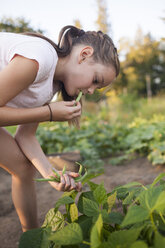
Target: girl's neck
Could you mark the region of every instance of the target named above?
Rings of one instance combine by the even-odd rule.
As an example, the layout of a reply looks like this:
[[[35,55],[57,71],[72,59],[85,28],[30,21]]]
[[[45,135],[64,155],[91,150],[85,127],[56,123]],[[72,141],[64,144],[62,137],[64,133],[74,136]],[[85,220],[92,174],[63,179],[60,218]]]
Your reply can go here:
[[[64,82],[65,78],[65,70],[66,64],[66,60],[65,56],[64,58],[60,58],[59,56],[57,63],[54,75],[54,81],[60,81]]]

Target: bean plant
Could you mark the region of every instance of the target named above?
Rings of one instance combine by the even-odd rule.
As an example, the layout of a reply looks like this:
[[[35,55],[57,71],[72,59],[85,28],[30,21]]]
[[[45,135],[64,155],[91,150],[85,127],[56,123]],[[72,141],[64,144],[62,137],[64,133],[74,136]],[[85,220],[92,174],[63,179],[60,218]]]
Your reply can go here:
[[[108,193],[107,192],[104,186],[104,182],[97,184],[91,181],[96,175],[89,174],[82,183],[88,185],[87,191],[79,193],[76,191],[66,192],[58,199],[53,208],[49,210],[41,227],[36,229],[29,230],[22,235],[20,239],[19,248],[85,248],[91,247],[92,248],[161,248],[165,247],[165,181],[163,178],[165,177],[165,173],[161,173],[150,185],[144,185],[138,182],[133,182],[118,186]],[[65,211],[60,210],[61,206],[65,206]]]

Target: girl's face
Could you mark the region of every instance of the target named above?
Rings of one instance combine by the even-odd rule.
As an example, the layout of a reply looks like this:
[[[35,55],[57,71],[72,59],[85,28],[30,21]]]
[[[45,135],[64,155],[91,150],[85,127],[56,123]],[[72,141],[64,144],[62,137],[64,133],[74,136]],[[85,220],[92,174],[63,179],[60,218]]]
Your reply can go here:
[[[93,62],[92,57],[93,52],[93,48],[88,46],[83,47],[81,46],[74,48],[67,63],[65,68],[66,70],[64,81],[65,88],[69,96],[77,96],[80,90],[85,94],[93,94],[95,90],[95,89],[99,89],[107,86],[112,83],[115,79],[116,75],[113,66],[106,66],[102,64]]]

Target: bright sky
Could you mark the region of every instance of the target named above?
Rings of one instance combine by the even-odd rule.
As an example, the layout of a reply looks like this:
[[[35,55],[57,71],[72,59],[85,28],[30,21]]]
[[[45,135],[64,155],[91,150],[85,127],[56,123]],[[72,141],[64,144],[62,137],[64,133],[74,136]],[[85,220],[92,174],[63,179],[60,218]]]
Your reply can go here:
[[[0,18],[4,16],[13,18],[18,17],[24,17],[28,21],[33,28],[39,28],[45,31],[45,34],[50,38],[57,42],[58,33],[63,26],[73,24],[73,19],[79,19],[85,31],[90,30],[97,30],[95,23],[97,16],[97,7],[96,0],[0,0]],[[109,20],[112,26],[113,35],[113,39],[116,45],[121,37],[128,37],[133,40],[138,27],[141,27],[144,34],[150,32],[154,38],[159,39],[165,36],[165,24],[159,17],[165,17],[165,0],[106,0],[107,6],[107,12],[109,15]]]

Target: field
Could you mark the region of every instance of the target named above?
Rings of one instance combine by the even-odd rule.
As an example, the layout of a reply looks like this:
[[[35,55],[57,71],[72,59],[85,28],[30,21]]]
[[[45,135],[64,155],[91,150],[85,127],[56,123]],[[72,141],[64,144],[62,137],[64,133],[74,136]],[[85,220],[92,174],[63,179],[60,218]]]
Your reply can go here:
[[[156,98],[149,102],[144,99],[130,101],[130,99],[118,99],[113,95],[111,99],[112,104],[107,109],[103,103],[100,109],[95,108],[96,114],[92,115],[84,111],[81,129],[68,128],[67,124],[41,124],[37,132],[37,136],[44,151],[48,155],[57,153],[62,154],[61,167],[64,162],[74,169],[74,161],[78,160],[86,167],[89,173],[89,181],[84,183],[82,192],[75,195],[66,196],[70,202],[60,205],[60,211],[66,218],[68,225],[79,223],[75,215],[76,211],[76,203],[79,211],[79,214],[83,212],[85,218],[93,218],[90,236],[83,233],[84,241],[79,240],[69,245],[58,240],[58,237],[53,237],[59,245],[54,246],[47,241],[47,247],[89,247],[100,247],[129,247],[133,248],[138,247],[161,247],[160,244],[164,244],[163,232],[165,207],[164,196],[164,182],[163,178],[165,174],[161,174],[160,178],[156,182],[160,181],[161,185],[159,186],[155,183],[151,188],[151,185],[156,177],[165,171],[165,145],[164,140],[165,132],[165,102],[163,97]],[[3,248],[17,248],[21,232],[21,228],[11,200],[10,176],[1,169],[0,171],[1,205],[1,210],[0,222],[1,220],[0,240],[3,244]],[[39,220],[42,226],[47,212],[51,209],[56,207],[59,200],[64,196],[62,192],[56,192],[47,182],[36,182],[36,188],[37,192]],[[112,219],[107,219],[105,213],[100,215],[90,215],[85,209],[83,210],[78,198],[83,193],[85,200],[98,201],[100,205],[108,198],[112,205],[110,209],[103,205],[100,209],[108,211]],[[135,223],[129,221],[129,207],[133,204],[134,211],[140,205],[147,209],[147,213],[138,213],[144,216],[139,223],[136,218]],[[133,240],[126,239],[127,246],[121,244],[115,243],[115,232],[120,232],[117,234],[127,237],[127,233],[121,233],[128,229],[128,236],[136,228],[136,234]],[[142,196],[139,195],[139,202],[135,201],[139,191],[142,183]],[[47,156],[51,163],[59,158],[54,156]],[[90,196],[86,197],[85,193],[90,191],[94,194],[95,200]],[[151,198],[154,197],[155,201],[162,202],[162,205],[152,203]],[[54,228],[54,224],[47,220],[47,227]],[[13,134],[16,127],[8,127],[7,129]],[[101,190],[106,199],[101,198],[97,192]],[[24,241],[25,237],[23,236],[20,246],[26,248]],[[93,104],[85,106],[85,110],[90,108],[95,109]],[[111,233],[114,239],[106,238]],[[43,240],[43,233],[37,237]],[[71,205],[75,208],[72,215]],[[97,246],[94,240],[101,244]],[[64,227],[61,223],[61,232]],[[136,183],[128,185],[131,181]],[[116,197],[115,199],[109,198],[111,196]],[[149,209],[144,205],[149,204]],[[144,196],[149,192],[150,196]],[[108,222],[114,220],[113,224]],[[39,172],[36,177],[40,177]],[[83,243],[78,246],[78,242]],[[142,198],[147,199],[143,202]],[[69,234],[72,236],[71,229]],[[35,248],[41,247],[36,245]],[[126,186],[118,187],[126,184]],[[75,198],[75,206],[73,201]],[[31,236],[33,240],[33,232]],[[100,173],[101,175],[95,176]],[[106,197],[105,189],[107,193]]]

